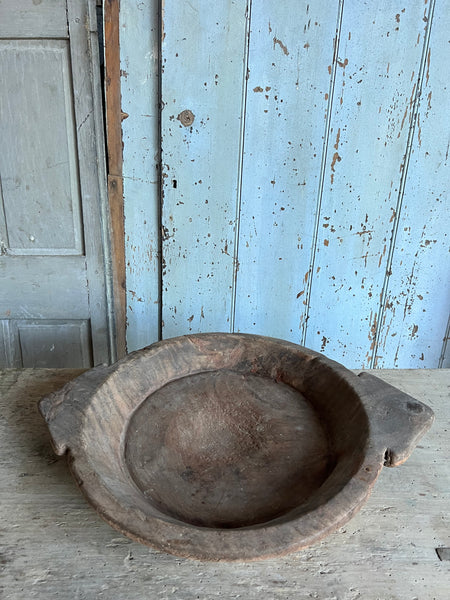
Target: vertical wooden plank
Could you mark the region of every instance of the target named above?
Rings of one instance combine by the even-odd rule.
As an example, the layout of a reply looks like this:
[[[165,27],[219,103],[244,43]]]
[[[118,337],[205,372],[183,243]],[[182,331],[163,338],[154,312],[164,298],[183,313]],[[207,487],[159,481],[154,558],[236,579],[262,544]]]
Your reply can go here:
[[[105,291],[106,297],[106,312],[108,344],[110,354],[109,361],[114,362],[122,355],[124,350],[122,332],[125,327],[122,314],[116,315],[115,308],[114,285],[114,260],[112,239],[111,214],[109,207],[106,144],[104,91],[101,87],[104,83],[104,56],[100,57],[100,48],[104,49],[104,40],[103,23],[99,16],[103,16],[102,11],[97,11],[97,6],[102,0],[89,0],[88,4],[89,18],[89,47],[92,64],[92,76],[94,128],[99,134],[95,136],[99,185],[100,217],[104,264]]]
[[[103,8],[104,28],[105,93],[106,109],[106,127],[108,170],[107,184],[108,188],[108,200],[110,216],[113,297],[114,301],[114,314],[117,358],[122,358],[126,353],[126,290],[123,191],[122,168],[123,161],[122,154],[122,119],[121,104],[120,71],[119,0],[105,0]]]
[[[443,3],[437,3],[431,25],[429,46],[425,49],[422,91],[398,229],[382,319],[379,333],[376,366],[386,368],[394,367],[409,368],[438,368],[445,340],[449,315],[450,289],[450,261],[449,246],[450,214],[448,203],[450,125],[448,117],[448,107],[450,103],[450,90],[447,71],[443,68],[443,59],[448,53],[448,34],[450,26],[450,15]]]
[[[307,346],[319,350],[351,367],[367,367],[371,364],[379,313],[379,305],[385,279],[387,255],[398,210],[398,197],[410,124],[417,93],[417,87],[428,8],[426,0],[408,5],[382,0],[368,10],[367,4],[352,0],[345,2],[339,46],[330,137],[326,154],[326,168],[324,173],[322,207],[318,225],[317,244],[312,262],[311,287],[308,296],[308,325],[305,341]]]
[[[127,348],[131,351],[157,341],[159,337],[159,233],[159,204],[160,200],[159,181],[159,151],[160,143],[159,118],[159,2],[152,0],[144,3],[137,0],[122,0],[120,8],[120,66],[122,98],[121,108],[124,119],[122,123],[123,155],[123,192],[124,196],[127,324]]]
[[[87,278],[89,282],[89,302],[91,321],[94,364],[109,362],[114,356],[114,340],[111,335],[113,320],[111,300],[108,293],[109,287],[106,280],[109,275],[109,249],[105,244],[108,234],[106,186],[104,155],[99,153],[100,148],[104,147],[104,138],[101,100],[98,85],[98,80],[92,71],[100,67],[95,59],[98,48],[94,51],[93,46],[96,41],[95,7],[92,0],[75,0],[67,3],[67,15],[69,28],[72,74],[74,90],[75,123],[78,148],[80,187],[82,199]]]
[[[242,112],[247,40],[247,2],[229,0],[212,5],[207,2],[175,2],[171,0],[164,4],[162,43],[162,175],[163,201],[162,205],[163,257],[162,287],[163,337],[169,337],[186,333],[213,330],[229,332],[231,325],[236,207],[238,194]]]
[[[305,292],[308,279],[320,178],[323,142],[326,126],[333,49],[340,13],[339,3],[311,3],[305,0],[294,4],[265,0],[252,5],[249,56],[249,76],[247,92],[239,245],[239,269],[237,277],[235,327],[238,331],[249,331],[300,342],[305,314]]]

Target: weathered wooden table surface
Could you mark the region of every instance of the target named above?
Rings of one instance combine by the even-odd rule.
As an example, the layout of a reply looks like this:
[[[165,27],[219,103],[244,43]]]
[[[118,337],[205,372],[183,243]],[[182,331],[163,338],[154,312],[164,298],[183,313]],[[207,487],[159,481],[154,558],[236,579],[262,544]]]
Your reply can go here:
[[[65,461],[54,456],[45,425],[37,411],[37,400],[79,374],[78,370],[0,370],[0,597],[7,599],[49,598],[78,599],[160,599],[187,600],[216,598],[274,599],[367,600],[447,600],[450,596],[450,551],[442,551],[441,561],[435,548],[450,548],[450,463],[449,459],[450,399],[450,370],[416,371],[394,370],[376,371],[376,375],[430,405],[436,413],[436,421],[407,462],[399,468],[384,469],[367,504],[348,524],[322,542],[304,551],[280,559],[249,563],[209,563],[186,560],[159,553],[123,537],[108,526],[85,501],[68,472]]]

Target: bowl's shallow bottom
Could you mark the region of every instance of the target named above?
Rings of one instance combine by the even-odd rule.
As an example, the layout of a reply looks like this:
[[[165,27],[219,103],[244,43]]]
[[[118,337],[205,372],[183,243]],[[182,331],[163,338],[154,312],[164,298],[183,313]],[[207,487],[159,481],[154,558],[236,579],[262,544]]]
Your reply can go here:
[[[221,370],[194,374],[168,383],[144,400],[131,416],[125,436],[125,461],[132,478],[147,500],[165,514],[192,525],[216,528],[246,527],[267,522],[298,508],[315,494],[333,469],[335,461],[323,424],[307,399],[299,392],[286,384],[256,375]]]

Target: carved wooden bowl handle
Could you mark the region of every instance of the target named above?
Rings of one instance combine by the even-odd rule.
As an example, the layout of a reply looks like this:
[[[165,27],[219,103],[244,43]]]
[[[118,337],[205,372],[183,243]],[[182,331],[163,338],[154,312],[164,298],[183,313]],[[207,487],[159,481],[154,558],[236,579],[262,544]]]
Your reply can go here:
[[[434,414],[431,408],[373,375],[362,371],[358,376],[364,388],[365,393],[362,399],[369,415],[373,435],[385,458],[384,465],[391,467],[398,466],[408,459],[420,439],[431,426],[434,420]]]

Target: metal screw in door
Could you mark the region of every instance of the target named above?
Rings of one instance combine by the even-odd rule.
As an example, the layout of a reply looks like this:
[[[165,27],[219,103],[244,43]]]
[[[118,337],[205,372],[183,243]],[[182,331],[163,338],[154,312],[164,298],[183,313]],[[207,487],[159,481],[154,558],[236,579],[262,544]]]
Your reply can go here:
[[[191,110],[187,109],[186,109],[179,114],[177,118],[181,123],[183,126],[188,127],[192,125],[194,121],[195,117]]]

